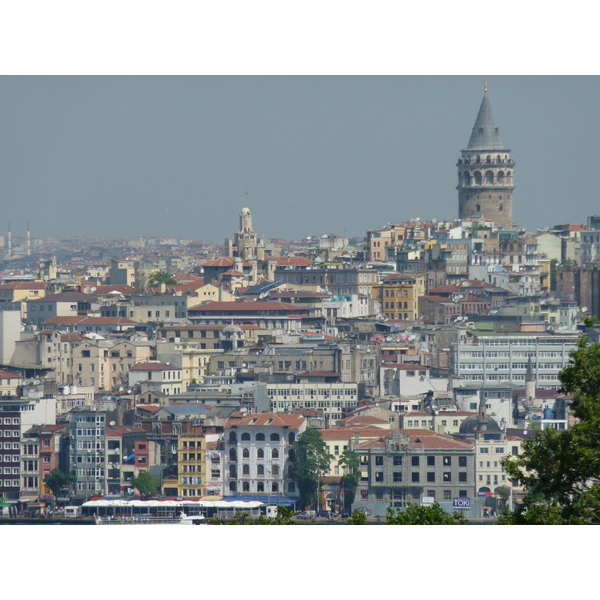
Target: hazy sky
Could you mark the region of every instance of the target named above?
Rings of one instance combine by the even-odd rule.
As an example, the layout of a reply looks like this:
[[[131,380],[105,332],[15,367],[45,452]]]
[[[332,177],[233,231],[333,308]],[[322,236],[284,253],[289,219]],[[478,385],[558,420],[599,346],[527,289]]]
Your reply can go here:
[[[10,220],[13,236],[24,235],[28,219],[33,237],[66,237],[76,235],[117,238],[144,235],[177,236],[221,242],[237,229],[239,211],[246,203],[253,213],[254,228],[261,236],[293,239],[329,233],[364,236],[367,229],[416,217],[450,219],[458,216],[456,161],[469,139],[483,94],[482,76],[120,76],[21,77],[5,76],[0,77],[0,232],[5,233]],[[600,132],[600,76],[490,76],[488,95],[501,138],[516,162],[513,219],[528,231],[565,222],[585,223],[588,215],[600,213],[596,181],[591,175],[598,171]]]

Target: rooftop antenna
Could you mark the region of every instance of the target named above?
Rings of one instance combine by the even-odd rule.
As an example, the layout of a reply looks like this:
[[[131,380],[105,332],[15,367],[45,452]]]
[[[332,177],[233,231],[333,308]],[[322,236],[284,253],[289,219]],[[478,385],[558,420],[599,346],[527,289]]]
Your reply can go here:
[[[484,76],[484,93],[487,93],[488,89],[487,84],[487,78],[488,77]]]

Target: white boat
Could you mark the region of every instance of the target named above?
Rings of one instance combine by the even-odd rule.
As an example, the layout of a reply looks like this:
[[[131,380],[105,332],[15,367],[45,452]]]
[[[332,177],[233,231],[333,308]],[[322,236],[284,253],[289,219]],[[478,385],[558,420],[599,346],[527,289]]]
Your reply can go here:
[[[187,515],[182,511],[178,517],[156,517],[148,515],[128,516],[124,516],[112,517],[108,516],[102,517],[96,517],[95,521],[97,525],[139,525],[143,524],[180,525],[202,525],[206,524],[204,515]]]

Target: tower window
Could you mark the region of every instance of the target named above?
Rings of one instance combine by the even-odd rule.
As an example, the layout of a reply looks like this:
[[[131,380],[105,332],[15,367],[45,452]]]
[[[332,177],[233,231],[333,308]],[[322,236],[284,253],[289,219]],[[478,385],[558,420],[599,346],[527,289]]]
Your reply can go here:
[[[499,212],[502,212],[503,210],[503,205],[501,202],[498,208]]]
[[[480,212],[481,210],[481,208],[479,204],[477,204],[476,207],[477,212]]]

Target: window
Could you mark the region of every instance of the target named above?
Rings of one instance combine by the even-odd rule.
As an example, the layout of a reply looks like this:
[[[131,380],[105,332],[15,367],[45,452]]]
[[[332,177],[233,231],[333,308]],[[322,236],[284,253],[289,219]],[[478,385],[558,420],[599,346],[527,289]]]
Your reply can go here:
[[[242,433],[241,438],[242,441],[250,441],[251,437],[249,433],[245,432],[246,433]]]
[[[413,483],[418,482],[420,481],[420,477],[418,472],[414,472],[410,475],[412,476],[411,479]]]
[[[384,457],[382,456],[376,456],[376,463],[375,461],[376,466],[383,466],[384,462]]]
[[[500,454],[500,453],[504,453],[504,447],[496,447],[495,449],[495,453]]]
[[[428,472],[427,475],[427,482],[435,482],[435,472]]]
[[[400,456],[394,456],[393,459],[393,465],[396,466],[402,466],[402,457]]]
[[[480,447],[479,451],[481,452],[479,453],[485,453],[485,454],[489,453],[489,448],[487,447]]]
[[[420,463],[419,460],[419,456],[413,456],[411,460],[412,466],[415,467],[415,466],[418,467]]]
[[[375,481],[378,482],[383,482],[384,480],[383,472],[376,472],[375,475]]]
[[[443,481],[446,482],[451,482],[451,473],[449,472],[444,472],[443,475]]]
[[[444,490],[443,493],[444,500],[451,500],[452,498],[451,490]]]
[[[443,466],[451,466],[451,457],[449,456],[444,456],[443,459]]]
[[[467,458],[466,456],[462,456],[458,458],[459,463],[459,467],[467,467]]]
[[[256,437],[256,441],[265,441],[265,434],[263,433],[257,433]]]
[[[435,466],[435,456],[428,456],[427,459],[427,466]]]
[[[467,472],[460,472],[458,481],[462,483],[465,482],[467,482]]]
[[[393,475],[393,481],[396,482],[401,482],[402,480],[402,473],[398,472],[394,472]]]
[[[261,464],[257,466],[257,475],[262,476],[264,476],[264,465]]]

